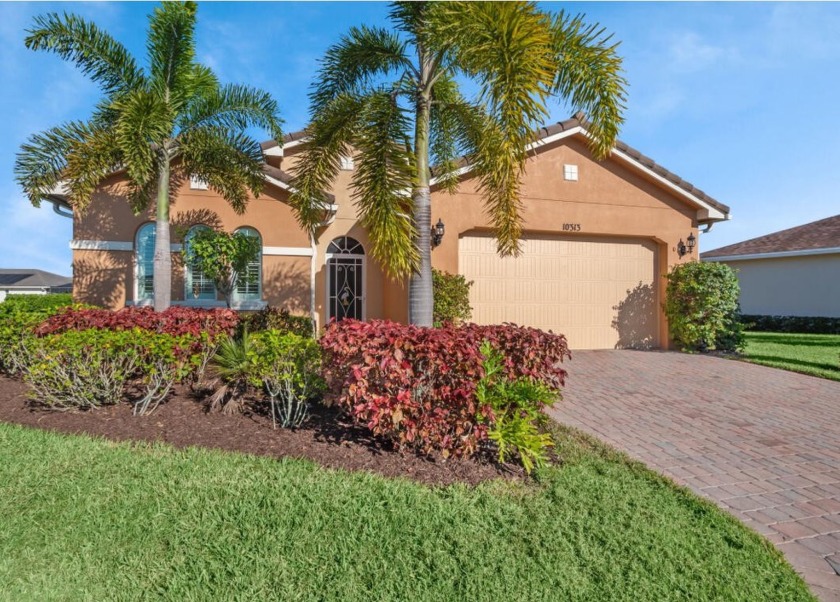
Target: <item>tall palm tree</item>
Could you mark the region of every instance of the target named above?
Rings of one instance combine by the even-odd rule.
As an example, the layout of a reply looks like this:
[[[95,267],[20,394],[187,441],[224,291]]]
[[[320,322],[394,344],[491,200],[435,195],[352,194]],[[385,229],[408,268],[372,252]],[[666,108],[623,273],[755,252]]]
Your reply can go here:
[[[73,63],[102,88],[103,96],[88,122],[73,121],[31,136],[22,146],[15,164],[16,178],[35,207],[63,184],[74,212],[82,213],[88,207],[92,194],[105,177],[117,170],[125,170],[132,207],[138,213],[156,204],[156,233],[153,274],[155,310],[167,309],[171,301],[170,213],[170,187],[190,176],[200,178],[227,200],[238,213],[244,212],[249,194],[258,195],[264,183],[260,144],[245,132],[252,127],[263,128],[276,138],[282,136],[276,103],[267,92],[240,85],[221,85],[210,69],[196,62],[194,37],[197,3],[165,2],[151,14],[147,38],[148,68],[142,69],[124,46],[96,26],[74,15],[48,14],[37,18],[25,41],[27,48],[52,52]]]
[[[430,327],[433,304],[430,240],[430,205],[431,163],[441,188],[453,193],[458,187],[457,158],[465,154],[474,168],[497,239],[500,255],[516,255],[520,250],[521,221],[520,180],[529,143],[547,114],[546,103],[551,96],[560,96],[588,115],[592,151],[597,158],[605,158],[614,144],[622,118],[626,87],[615,45],[599,26],[585,24],[582,18],[547,14],[531,2],[396,2],[389,13],[394,29],[355,27],[327,52],[311,93],[310,143],[296,168],[291,203],[302,226],[312,230],[321,219],[322,190],[328,189],[339,169],[341,155],[356,152],[358,168],[353,177],[354,197],[362,224],[369,232],[373,255],[393,277],[409,277],[409,322]],[[469,100],[460,89],[470,81],[478,93]]]

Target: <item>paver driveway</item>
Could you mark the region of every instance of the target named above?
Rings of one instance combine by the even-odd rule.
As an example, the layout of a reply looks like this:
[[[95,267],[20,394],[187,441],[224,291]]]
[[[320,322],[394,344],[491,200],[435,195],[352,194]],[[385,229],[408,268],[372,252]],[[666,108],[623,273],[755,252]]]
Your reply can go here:
[[[553,418],[592,434],[717,503],[776,544],[822,600],[840,601],[840,392],[840,383],[731,360],[671,352],[608,351],[577,351],[568,366],[569,376],[563,401],[552,410]]]

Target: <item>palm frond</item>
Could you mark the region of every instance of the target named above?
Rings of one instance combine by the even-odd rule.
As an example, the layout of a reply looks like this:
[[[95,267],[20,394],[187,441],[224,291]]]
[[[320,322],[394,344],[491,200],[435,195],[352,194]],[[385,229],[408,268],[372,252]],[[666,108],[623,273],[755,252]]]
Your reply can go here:
[[[157,155],[166,151],[159,146],[171,136],[173,127],[173,115],[163,98],[141,88],[125,95],[113,105],[119,116],[115,126],[116,140],[125,162],[125,167],[130,179],[142,188],[154,175]]]
[[[430,163],[433,167],[433,174],[441,188],[451,194],[457,191],[459,179],[457,172],[458,166],[458,160],[464,135],[463,130],[465,124],[459,117],[458,112],[452,110],[452,106],[457,106],[465,102],[458,89],[457,83],[449,76],[444,75],[435,82],[432,89]]]
[[[21,151],[17,154],[14,168],[15,178],[32,204],[37,207],[42,200],[47,200],[64,178],[69,156],[76,147],[85,143],[93,134],[95,127],[82,122],[70,122],[31,136],[21,147]]]
[[[292,186],[293,190],[289,202],[301,227],[311,233],[324,219],[324,206],[326,202],[323,191],[330,189],[335,178],[339,171],[341,158],[350,154],[352,142],[359,122],[359,118],[365,99],[349,94],[340,94],[321,109],[307,128],[309,143],[299,155],[299,160],[291,170],[293,177]]]
[[[258,142],[242,132],[231,132],[223,128],[204,127],[190,131],[180,139],[179,155],[184,159],[182,168],[186,174],[197,176],[207,182],[209,186],[220,194],[239,215],[245,212],[249,198],[249,193],[255,197],[259,195],[264,185],[264,179],[262,169],[262,151]]]
[[[344,94],[357,95],[367,90],[375,82],[375,78],[401,72],[410,72],[415,69],[405,53],[405,45],[396,34],[381,28],[363,26],[352,28],[339,42],[328,49],[322,61],[318,76],[318,81],[311,95],[313,118],[337,97]]]
[[[581,15],[571,18],[561,12],[555,18],[552,26],[554,38],[553,45],[558,68],[553,85],[552,91],[569,99],[575,108],[583,110],[590,122],[588,128],[592,135],[591,146],[594,155],[600,159],[607,156],[615,143],[625,107],[627,82],[622,75],[622,60],[617,52],[618,43],[611,43],[611,35],[606,35],[604,29],[598,25],[586,25]]]
[[[197,6],[196,2],[165,2],[155,8],[150,20],[147,50],[151,76],[150,81],[152,89],[171,106],[177,111],[181,109],[190,97],[192,90],[190,84],[194,76],[195,42],[194,35]]]
[[[436,31],[440,41],[450,48],[454,68],[461,71],[479,84],[478,103],[484,105],[510,141],[516,138],[523,147],[531,139],[535,130],[547,117],[546,100],[549,89],[554,80],[554,63],[552,50],[551,23],[549,17],[530,2],[435,3],[429,17],[438,23]]]
[[[116,140],[115,132],[111,129],[96,129],[90,128],[83,138],[73,143],[67,156],[67,164],[63,172],[64,182],[68,190],[68,196],[71,206],[81,214],[90,203],[92,195],[105,178],[117,168],[121,161],[121,156]]]
[[[359,212],[361,225],[367,229],[371,245],[371,255],[379,261],[390,275],[396,277],[407,277],[418,267],[419,255],[414,243],[413,204],[409,191],[415,176],[410,146],[406,144],[412,123],[389,90],[380,90],[365,97],[359,128],[354,140],[358,152],[357,166],[353,179],[353,197]]]
[[[101,85],[106,95],[112,96],[143,85],[145,81],[145,76],[125,47],[95,25],[75,15],[50,13],[35,18],[35,27],[28,31],[29,35],[25,39],[26,48],[37,50],[44,50],[56,53],[62,58],[73,62],[93,81]]]
[[[278,111],[277,103],[268,93],[258,89],[241,85],[227,85],[219,89],[198,97],[185,111],[180,121],[182,132],[197,127],[219,127],[241,132],[251,127],[259,127],[266,130],[277,140],[282,140],[281,121],[277,115]]]

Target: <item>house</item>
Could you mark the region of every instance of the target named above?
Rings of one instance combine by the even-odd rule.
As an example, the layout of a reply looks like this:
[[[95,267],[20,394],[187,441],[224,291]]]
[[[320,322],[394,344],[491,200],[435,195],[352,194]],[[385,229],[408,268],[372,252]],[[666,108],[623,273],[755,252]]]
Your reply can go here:
[[[606,161],[596,162],[588,151],[586,125],[581,114],[541,130],[527,161],[522,190],[525,233],[521,257],[499,258],[469,163],[460,168],[460,189],[454,196],[432,187],[432,221],[445,223],[445,236],[432,252],[433,266],[472,279],[473,320],[482,323],[510,321],[565,333],[572,348],[652,347],[668,346],[667,327],[661,307],[664,297],[662,277],[674,265],[697,257],[679,244],[701,228],[729,218],[729,208],[621,142]],[[319,326],[334,318],[408,320],[407,284],[391,280],[367,253],[368,237],[356,216],[349,189],[354,167],[353,157],[345,157],[324,211],[324,221],[314,237],[300,229],[287,202],[290,186],[289,171],[307,142],[304,132],[298,132],[263,144],[267,187],[239,216],[215,193],[199,181],[184,181],[173,195],[173,303],[200,306],[221,306],[211,283],[180,260],[180,250],[197,228],[219,226],[229,231],[237,229],[259,238],[264,252],[251,268],[259,276],[253,285],[241,285],[232,298],[234,308],[255,310],[267,303],[312,315]],[[74,216],[72,248],[76,299],[115,308],[130,304],[150,304],[154,237],[153,214],[133,215],[126,201],[120,173],[105,180],[84,215]]]
[[[831,217],[705,252],[701,256],[703,261],[723,262],[736,269],[741,289],[740,301],[742,312],[747,315],[826,317],[840,318],[840,215]]]
[[[6,269],[0,268],[0,303],[10,294],[36,294],[41,295],[55,293],[72,293],[72,280],[68,277],[36,269]]]

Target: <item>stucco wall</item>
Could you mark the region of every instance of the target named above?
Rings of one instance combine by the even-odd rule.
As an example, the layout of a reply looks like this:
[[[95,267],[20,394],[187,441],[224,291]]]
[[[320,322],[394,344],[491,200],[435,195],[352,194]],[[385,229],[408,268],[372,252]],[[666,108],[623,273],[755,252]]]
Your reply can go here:
[[[742,312],[749,315],[779,315],[825,317],[840,317],[840,254],[821,255],[725,262],[737,271],[741,289],[740,299]]]

